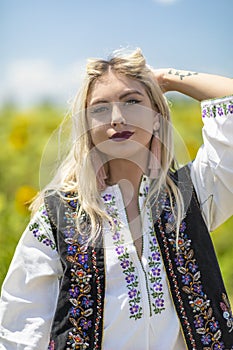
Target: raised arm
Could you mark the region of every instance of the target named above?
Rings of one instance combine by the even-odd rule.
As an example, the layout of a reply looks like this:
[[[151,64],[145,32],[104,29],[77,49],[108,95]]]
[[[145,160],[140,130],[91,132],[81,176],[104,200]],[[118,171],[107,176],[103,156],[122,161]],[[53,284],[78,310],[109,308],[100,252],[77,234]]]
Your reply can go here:
[[[233,169],[232,165],[233,143],[233,79],[216,75],[167,68],[163,69],[158,69],[153,71],[155,79],[157,80],[163,92],[176,91],[201,101],[202,113],[204,125],[202,130],[203,140],[203,144],[200,148],[194,161],[190,164],[191,172],[191,176],[198,198],[204,219],[210,231],[214,230],[231,216],[233,215],[233,209],[232,205],[233,199]]]
[[[176,91],[191,97],[195,99],[200,101],[208,99],[220,97],[229,95],[233,94],[233,79],[217,75],[180,70],[175,69],[171,68],[167,68],[161,69],[154,70],[154,74],[163,92]]]

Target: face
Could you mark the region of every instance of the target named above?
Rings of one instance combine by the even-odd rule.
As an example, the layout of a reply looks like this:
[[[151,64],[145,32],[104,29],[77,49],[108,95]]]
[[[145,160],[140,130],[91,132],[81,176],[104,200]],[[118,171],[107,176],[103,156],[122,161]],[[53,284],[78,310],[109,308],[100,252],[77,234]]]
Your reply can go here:
[[[87,117],[93,144],[103,153],[110,157],[117,158],[129,158],[138,154],[141,150],[149,147],[153,131],[153,127],[155,118],[155,111],[152,110],[151,102],[144,87],[140,82],[122,75],[118,75],[112,72],[109,72],[94,83],[88,99],[88,106]]]

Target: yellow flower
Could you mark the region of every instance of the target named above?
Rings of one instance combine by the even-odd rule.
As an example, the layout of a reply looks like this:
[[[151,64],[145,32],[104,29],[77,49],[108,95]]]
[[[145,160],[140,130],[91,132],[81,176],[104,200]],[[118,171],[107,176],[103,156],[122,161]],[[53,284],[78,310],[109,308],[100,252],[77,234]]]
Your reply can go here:
[[[10,143],[12,144],[14,148],[19,149],[23,148],[26,145],[28,141],[28,134],[27,130],[22,127],[15,127],[12,131],[9,138]]]
[[[30,186],[26,185],[19,187],[15,195],[15,202],[16,208],[18,212],[25,215],[28,214],[28,209],[30,202],[35,196],[37,194],[37,190],[34,188]]]

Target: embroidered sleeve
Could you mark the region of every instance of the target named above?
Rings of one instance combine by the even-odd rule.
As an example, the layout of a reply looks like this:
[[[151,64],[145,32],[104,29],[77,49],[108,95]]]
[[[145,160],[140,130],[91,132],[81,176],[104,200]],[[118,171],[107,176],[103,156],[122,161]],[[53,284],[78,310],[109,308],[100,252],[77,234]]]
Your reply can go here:
[[[191,167],[191,175],[200,203],[204,218],[210,231],[213,230],[219,226],[233,214],[233,208],[232,204],[233,198],[233,95],[221,98],[203,101],[201,102],[202,114],[204,124],[203,129],[203,138],[204,144],[199,150],[196,158]]]
[[[2,287],[2,292],[0,302],[0,342],[3,349],[29,348],[32,349],[46,349],[49,341],[49,332],[54,314],[55,310],[59,287],[59,280],[62,273],[61,263],[52,238],[52,234],[47,215],[43,205],[31,221],[22,236],[18,244],[6,277]]]
[[[38,241],[54,250],[56,249],[56,247],[53,235],[52,230],[48,216],[45,206],[46,205],[42,205],[39,209],[38,214],[37,212],[36,216],[29,225],[29,230]]]

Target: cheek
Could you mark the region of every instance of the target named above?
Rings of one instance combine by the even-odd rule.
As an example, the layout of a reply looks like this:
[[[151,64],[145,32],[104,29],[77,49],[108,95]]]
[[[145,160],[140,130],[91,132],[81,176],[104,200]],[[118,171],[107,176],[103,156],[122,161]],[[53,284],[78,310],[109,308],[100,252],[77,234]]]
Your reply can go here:
[[[90,132],[93,144],[95,145],[108,139],[107,134],[107,126],[105,124],[93,123],[90,126]]]
[[[138,135],[138,142],[143,145],[147,147],[150,145],[151,140],[153,133],[153,131],[152,130],[148,131],[145,130],[140,128],[138,133],[139,137]]]
[[[139,108],[135,109],[134,113],[130,113],[126,114],[126,119],[127,123],[137,128],[139,128],[143,131],[148,133],[152,133],[153,131],[154,115],[154,111],[149,110],[141,107],[139,110]]]
[[[97,130],[99,129],[103,130],[109,123],[108,121],[103,118],[88,118],[87,121],[88,121],[89,131]]]

